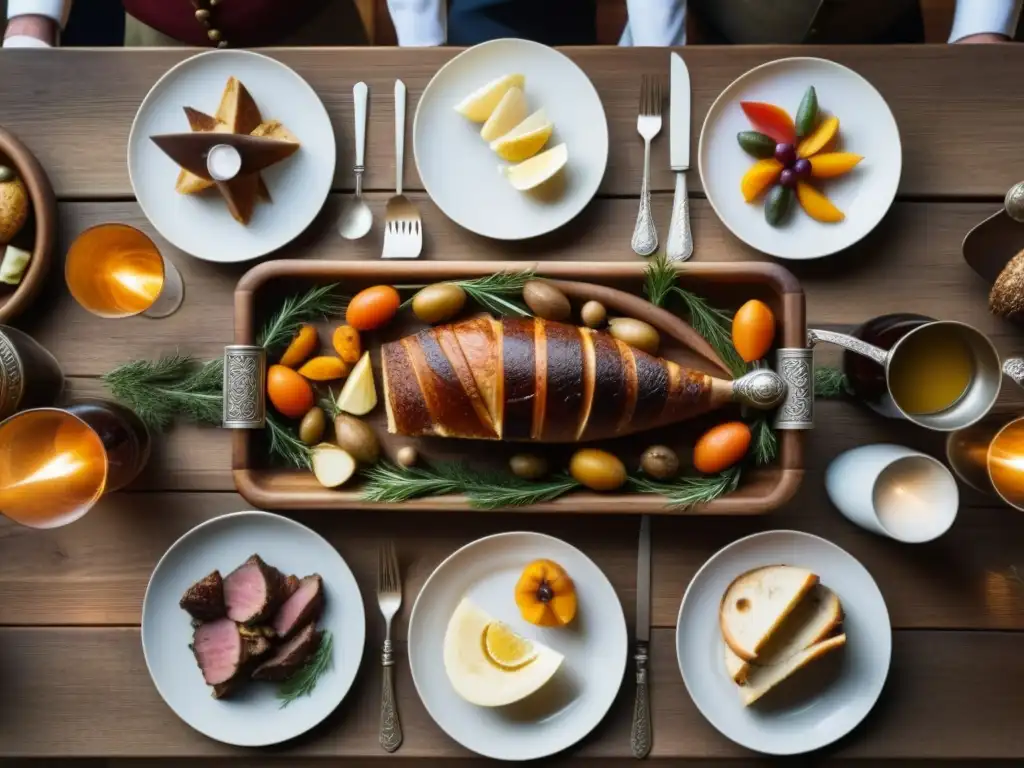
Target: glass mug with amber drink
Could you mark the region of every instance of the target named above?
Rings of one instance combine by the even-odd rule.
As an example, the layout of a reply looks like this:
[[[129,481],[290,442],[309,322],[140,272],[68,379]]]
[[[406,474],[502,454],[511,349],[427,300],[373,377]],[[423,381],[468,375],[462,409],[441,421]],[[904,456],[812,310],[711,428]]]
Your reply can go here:
[[[97,399],[80,399],[62,408],[48,407],[22,411],[0,423],[0,514],[29,527],[50,529],[81,519],[104,494],[118,490],[134,480],[146,465],[150,452],[150,436],[145,426],[133,412],[115,403]]]
[[[141,314],[153,318],[167,317],[178,309],[183,299],[183,286],[180,274],[170,261],[163,257],[156,245],[146,234],[128,225],[111,223],[95,226],[82,232],[71,245],[65,261],[65,279],[72,296],[87,311],[104,318],[122,318]]]
[[[1003,413],[991,415],[979,423],[949,434],[946,444],[946,455],[949,465],[962,481],[977,490],[997,495],[1011,507],[1024,511],[1024,418]]]

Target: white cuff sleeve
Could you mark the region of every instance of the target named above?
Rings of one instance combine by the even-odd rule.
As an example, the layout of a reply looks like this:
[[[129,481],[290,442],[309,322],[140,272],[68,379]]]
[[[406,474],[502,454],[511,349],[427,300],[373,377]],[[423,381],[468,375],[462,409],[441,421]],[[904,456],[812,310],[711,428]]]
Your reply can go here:
[[[388,6],[400,47],[420,47],[444,45],[447,36],[446,5],[442,0],[388,0]]]
[[[1009,37],[1013,36],[1021,10],[1021,0],[957,0],[954,18],[949,40],[952,43],[970,35],[986,33],[1000,34]]]
[[[15,35],[3,40],[3,48],[50,48],[51,46],[47,43],[34,37],[27,35]]]
[[[686,0],[627,0],[628,21],[619,44],[628,46],[659,47],[686,45],[686,25],[687,5]]]

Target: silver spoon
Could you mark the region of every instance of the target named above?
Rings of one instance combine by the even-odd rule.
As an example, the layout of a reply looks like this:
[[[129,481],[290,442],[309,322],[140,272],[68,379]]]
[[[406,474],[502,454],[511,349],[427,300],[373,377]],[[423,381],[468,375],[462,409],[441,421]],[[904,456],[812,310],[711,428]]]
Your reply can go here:
[[[1014,185],[1007,193],[1004,200],[1004,205],[1005,209],[1012,219],[1018,222],[1024,223],[1024,180]]]
[[[370,231],[373,221],[373,215],[368,205],[362,198],[362,175],[364,171],[365,140],[368,96],[368,86],[362,81],[353,86],[355,125],[355,193],[343,205],[338,224],[339,233],[347,239],[353,240],[361,238]]]

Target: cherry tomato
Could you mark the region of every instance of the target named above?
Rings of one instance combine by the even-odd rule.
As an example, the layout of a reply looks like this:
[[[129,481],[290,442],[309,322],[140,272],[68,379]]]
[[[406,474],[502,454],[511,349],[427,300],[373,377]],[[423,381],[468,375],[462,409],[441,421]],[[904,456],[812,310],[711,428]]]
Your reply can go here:
[[[713,474],[723,471],[740,461],[748,450],[752,436],[749,427],[742,422],[736,421],[721,424],[707,431],[696,443],[693,454],[693,465],[700,473]]]
[[[744,361],[751,362],[761,359],[767,354],[774,340],[776,325],[774,316],[770,308],[760,300],[750,300],[740,307],[733,317],[732,328],[733,345]]]
[[[314,393],[310,383],[295,371],[282,365],[271,365],[267,372],[267,394],[275,409],[285,416],[296,419],[303,417],[314,406]]]
[[[360,332],[375,329],[389,322],[397,312],[401,302],[398,292],[393,287],[385,285],[379,285],[362,290],[350,301],[346,313],[346,323]]]

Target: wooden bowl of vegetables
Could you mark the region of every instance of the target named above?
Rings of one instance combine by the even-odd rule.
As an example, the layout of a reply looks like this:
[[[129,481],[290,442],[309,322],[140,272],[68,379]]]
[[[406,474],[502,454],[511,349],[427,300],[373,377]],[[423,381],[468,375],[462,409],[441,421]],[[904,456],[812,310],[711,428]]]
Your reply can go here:
[[[0,127],[0,323],[7,323],[26,309],[37,296],[42,287],[51,264],[56,238],[57,212],[55,195],[48,177],[38,160],[26,146],[9,131]]]

